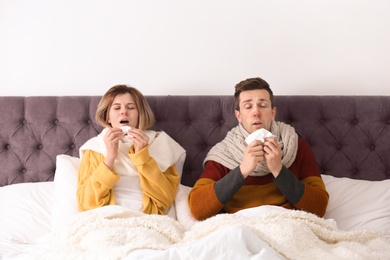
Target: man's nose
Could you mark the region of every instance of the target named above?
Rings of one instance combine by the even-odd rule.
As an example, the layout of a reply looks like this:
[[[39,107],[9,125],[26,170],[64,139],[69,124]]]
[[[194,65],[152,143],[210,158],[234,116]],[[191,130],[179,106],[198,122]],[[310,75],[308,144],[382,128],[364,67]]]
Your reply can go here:
[[[260,109],[261,108],[255,107],[253,112],[254,116],[259,116],[261,114]]]

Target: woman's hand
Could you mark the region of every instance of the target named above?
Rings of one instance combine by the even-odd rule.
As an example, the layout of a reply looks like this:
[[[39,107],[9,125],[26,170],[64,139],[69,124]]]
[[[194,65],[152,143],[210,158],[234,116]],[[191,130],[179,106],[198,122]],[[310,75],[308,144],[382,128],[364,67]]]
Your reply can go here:
[[[128,138],[130,140],[134,143],[134,149],[135,153],[139,152],[142,149],[147,146],[149,141],[149,137],[141,130],[135,128],[131,128],[128,132],[129,135]]]
[[[108,129],[104,137],[104,141],[107,151],[107,155],[104,161],[104,162],[108,168],[113,169],[113,165],[116,157],[117,157],[118,151],[119,142],[124,136],[122,129],[118,128],[108,128]]]

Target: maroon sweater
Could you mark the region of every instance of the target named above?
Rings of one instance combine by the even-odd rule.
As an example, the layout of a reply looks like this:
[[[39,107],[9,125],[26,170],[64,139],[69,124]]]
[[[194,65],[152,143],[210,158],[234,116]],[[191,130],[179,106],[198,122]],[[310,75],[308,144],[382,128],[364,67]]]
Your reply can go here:
[[[258,177],[248,176],[245,180],[240,171],[240,168],[230,169],[214,161],[210,161],[206,162],[203,172],[191,191],[189,195],[189,205],[192,213],[195,218],[201,220],[223,212],[233,213],[242,209],[265,205],[275,205],[290,209],[298,209],[313,213],[321,217],[325,214],[329,198],[316,161],[309,145],[301,138],[299,138],[297,155],[295,160],[289,168],[283,167],[277,178],[274,178],[271,173],[265,176]]]

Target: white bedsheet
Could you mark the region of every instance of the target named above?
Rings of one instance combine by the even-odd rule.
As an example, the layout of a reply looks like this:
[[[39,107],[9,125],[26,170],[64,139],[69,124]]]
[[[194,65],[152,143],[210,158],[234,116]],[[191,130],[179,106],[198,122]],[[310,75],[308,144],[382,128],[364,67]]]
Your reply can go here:
[[[177,221],[164,216],[138,216],[143,213],[133,212],[119,206],[109,206],[79,214],[75,212],[65,216],[58,226],[67,226],[62,230],[53,229],[50,234],[50,225],[53,221],[52,198],[55,183],[26,183],[0,187],[0,259],[69,259],[69,253],[75,259],[109,259],[119,258],[124,259],[220,259],[224,258],[257,259],[281,259],[285,256],[290,259],[389,259],[390,207],[388,202],[390,198],[389,180],[375,182],[323,176],[331,199],[329,203],[326,218],[333,218],[337,221],[325,220],[308,213],[269,206],[247,209],[231,215],[225,214],[216,216],[201,222],[194,220],[189,210],[187,197],[191,187],[180,185],[175,204]],[[65,207],[61,212],[69,212],[69,208]],[[69,227],[62,223],[70,221]],[[66,205],[55,200],[57,205]],[[381,229],[388,233],[380,233]],[[92,215],[99,212],[99,216]]]
[[[221,229],[213,234],[211,234],[196,242],[185,245],[178,246],[163,250],[145,249],[140,249],[129,252],[120,259],[142,259],[146,260],[150,259],[173,259],[171,260],[183,259],[187,260],[194,259],[239,259],[276,260],[285,259],[274,250],[249,229],[237,225]],[[48,254],[46,257],[36,256],[28,251],[36,250],[39,247],[44,248],[49,238],[45,238],[33,245],[19,244],[7,242],[0,242],[0,252],[4,255],[0,259],[4,260],[11,259],[27,260],[36,259],[53,259]],[[80,254],[75,259],[92,259]],[[93,259],[118,259],[116,258],[110,258],[95,256]],[[70,259],[57,255],[54,259]],[[224,240],[221,242],[221,237]]]
[[[69,226],[60,232],[51,234],[41,239],[34,245],[26,247],[21,251],[3,258],[4,260],[13,259],[189,259],[285,259],[352,259],[386,259],[390,254],[388,247],[390,240],[390,234],[376,231],[344,231],[338,230],[334,222],[325,220],[309,213],[266,206],[242,211],[237,214],[221,214],[201,222],[196,223],[190,230],[185,231],[179,222],[166,216],[148,215],[141,215],[127,210],[118,206],[109,206],[79,214],[71,221]]]
[[[25,248],[27,247],[27,245],[13,241],[5,240],[0,240],[0,258],[1,260],[4,259],[5,256],[12,254],[14,254],[21,251]]]
[[[7,253],[2,260],[13,259],[272,259],[285,259],[274,250],[249,228],[238,224],[229,225],[210,232],[189,234],[190,231],[185,232],[182,226],[175,220],[166,216],[146,215],[131,211],[119,206],[108,206],[102,208],[83,213],[73,219],[70,226],[57,233],[52,233],[38,239],[31,245],[21,244],[5,244],[8,248]]]

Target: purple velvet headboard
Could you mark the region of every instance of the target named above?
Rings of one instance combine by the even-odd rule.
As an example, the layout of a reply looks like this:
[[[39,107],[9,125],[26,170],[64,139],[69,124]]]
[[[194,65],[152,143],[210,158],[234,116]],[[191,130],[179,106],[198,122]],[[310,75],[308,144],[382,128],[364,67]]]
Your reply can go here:
[[[278,110],[276,119],[293,125],[301,136],[306,139],[313,149],[322,173],[339,177],[343,176],[358,179],[381,180],[390,178],[390,97],[384,96],[275,96],[275,103]],[[102,129],[95,121],[94,116],[100,96],[38,96],[34,97],[0,97],[0,186],[23,182],[51,181],[54,177],[56,155],[63,154],[78,156],[78,150],[85,141],[99,133]],[[183,184],[192,186],[201,173],[203,160],[209,149],[226,135],[227,131],[238,123],[234,115],[233,96],[146,96],[156,116],[155,130],[162,130],[166,132],[186,149],[187,153],[182,180]]]

